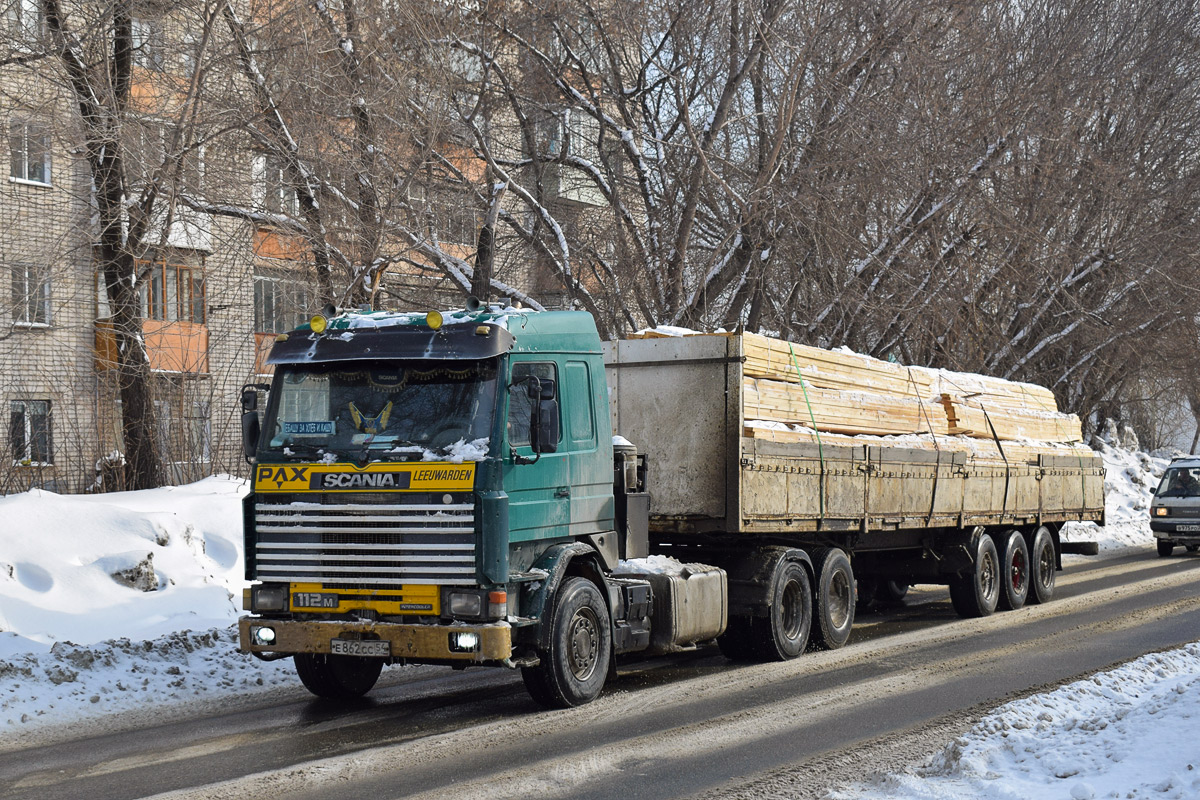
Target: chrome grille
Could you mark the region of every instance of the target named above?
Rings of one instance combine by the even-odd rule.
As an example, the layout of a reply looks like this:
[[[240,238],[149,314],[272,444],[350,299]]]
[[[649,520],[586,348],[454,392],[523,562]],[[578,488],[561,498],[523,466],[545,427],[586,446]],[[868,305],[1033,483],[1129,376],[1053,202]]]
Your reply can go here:
[[[395,495],[389,497],[390,502],[328,502],[294,501],[290,498],[258,497],[255,508],[257,576],[259,580],[315,583],[346,588],[382,588],[408,584],[474,585],[475,581],[474,509],[472,504],[394,503]]]

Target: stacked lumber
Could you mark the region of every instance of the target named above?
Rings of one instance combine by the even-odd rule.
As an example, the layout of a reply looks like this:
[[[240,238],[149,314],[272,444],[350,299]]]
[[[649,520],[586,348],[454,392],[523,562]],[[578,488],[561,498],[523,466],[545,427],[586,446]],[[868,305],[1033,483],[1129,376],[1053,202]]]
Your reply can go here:
[[[1035,443],[1076,443],[1083,439],[1079,417],[1059,412],[1052,392],[1045,387],[986,376],[900,365],[845,350],[829,350],[748,333],[698,334],[677,329],[636,333],[634,339],[686,335],[740,336],[745,359],[743,367],[743,414],[749,437],[800,441],[816,431],[833,435],[967,437],[977,442],[960,446],[984,459],[1032,455],[1046,451]],[[982,449],[977,441],[998,439],[1004,442],[1034,442],[1032,446],[1005,444],[1003,457],[994,443]],[[954,449],[955,445],[939,441],[934,447]],[[756,419],[777,425],[752,426]],[[809,433],[796,433],[795,428],[807,429]]]
[[[745,377],[743,383],[743,418],[807,425],[824,432],[851,434],[888,435],[923,433],[947,434],[949,430],[944,410],[940,405],[923,401],[912,396],[900,396],[858,391],[842,391],[805,384],[763,378]]]

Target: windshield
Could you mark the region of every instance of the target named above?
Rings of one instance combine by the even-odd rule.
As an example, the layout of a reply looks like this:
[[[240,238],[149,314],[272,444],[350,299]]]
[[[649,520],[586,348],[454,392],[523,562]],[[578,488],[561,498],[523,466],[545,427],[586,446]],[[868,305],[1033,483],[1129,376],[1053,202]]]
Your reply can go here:
[[[1200,497],[1200,469],[1183,467],[1170,467],[1166,471],[1155,494],[1160,497]]]
[[[447,364],[441,361],[412,361],[368,368],[342,364],[280,365],[263,429],[262,447],[276,457],[332,461],[427,460],[460,456],[476,461],[486,454],[495,403],[497,362],[491,361]]]

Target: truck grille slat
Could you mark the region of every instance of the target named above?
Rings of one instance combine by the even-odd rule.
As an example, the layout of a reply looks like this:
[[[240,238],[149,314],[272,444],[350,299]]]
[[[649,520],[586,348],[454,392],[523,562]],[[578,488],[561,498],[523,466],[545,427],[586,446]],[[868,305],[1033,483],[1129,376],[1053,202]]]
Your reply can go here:
[[[341,588],[373,588],[406,584],[474,585],[475,559],[474,506],[469,503],[438,504],[428,502],[429,495],[419,495],[412,504],[395,503],[395,496],[363,495],[329,497],[337,502],[296,501],[291,495],[259,495],[255,503],[257,578],[263,580],[312,583]]]

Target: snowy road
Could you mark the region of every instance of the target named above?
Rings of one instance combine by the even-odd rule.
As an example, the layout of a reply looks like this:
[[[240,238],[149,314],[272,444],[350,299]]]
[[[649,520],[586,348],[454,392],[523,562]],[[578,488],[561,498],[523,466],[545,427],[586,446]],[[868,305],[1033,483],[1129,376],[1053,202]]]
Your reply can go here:
[[[936,751],[988,709],[1008,699],[1151,652],[1192,642],[1200,628],[1200,556],[1159,559],[1145,549],[1102,560],[1073,559],[1060,581],[1056,602],[971,622],[955,618],[942,588],[916,592],[906,608],[862,619],[848,648],[783,664],[732,666],[714,651],[629,665],[600,700],[582,709],[542,713],[527,699],[518,677],[505,671],[393,670],[392,683],[355,708],[330,707],[286,686],[267,692],[256,703],[213,716],[142,727],[126,733],[24,749],[0,755],[0,798],[130,798],[165,793],[188,798],[375,798],[638,797],[821,797],[830,787],[901,766]]]

